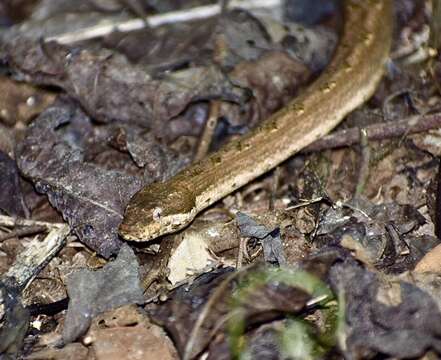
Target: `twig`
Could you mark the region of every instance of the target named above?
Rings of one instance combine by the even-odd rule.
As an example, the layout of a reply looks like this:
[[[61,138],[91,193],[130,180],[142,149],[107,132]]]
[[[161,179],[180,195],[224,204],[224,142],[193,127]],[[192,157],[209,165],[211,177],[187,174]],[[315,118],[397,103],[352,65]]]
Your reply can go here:
[[[221,13],[221,4],[214,4],[197,7],[150,16],[144,19],[135,19],[123,22],[108,22],[70,32],[55,36],[47,37],[44,41],[55,41],[61,44],[68,44],[80,41],[87,40],[108,35],[113,32],[127,32],[141,29],[147,27],[156,27],[167,24],[174,23],[192,21],[212,17]],[[280,5],[282,0],[236,0],[230,2],[228,5],[229,8],[239,7],[244,9],[267,8],[272,8]]]
[[[415,133],[423,132],[441,127],[441,113],[418,116],[413,116],[406,119],[405,120],[374,124],[366,127],[367,137],[369,141],[382,140],[396,137],[400,137]],[[350,129],[338,131],[330,135],[324,137],[305,148],[302,152],[312,152],[335,148],[350,146],[360,142],[359,128],[352,128]]]
[[[214,100],[210,102],[210,108],[209,115],[207,120],[202,134],[200,140],[194,159],[194,161],[199,161],[207,155],[218,121],[220,111],[220,107],[221,103],[219,100]]]
[[[306,306],[309,308],[316,306],[316,305],[321,303],[329,298],[329,296],[328,294],[324,294],[313,298],[308,301],[307,300]]]
[[[244,253],[245,255],[247,244],[248,242],[246,238],[242,237],[240,237],[239,243],[238,252],[236,260],[236,269],[239,269],[243,267]]]
[[[430,21],[429,46],[433,49],[438,49],[441,44],[441,1],[437,0],[432,2],[432,15]]]
[[[32,317],[33,316],[41,315],[43,314],[48,316],[52,316],[66,309],[67,309],[68,305],[69,297],[62,298],[63,299],[46,304],[32,304],[28,306],[27,307]]]
[[[439,163],[437,175],[437,187],[435,197],[436,195],[435,220],[435,231],[434,231],[436,236],[440,241],[441,237],[441,159],[439,159]]]
[[[274,171],[273,174],[271,187],[272,187],[270,194],[269,201],[269,211],[273,211],[275,207],[275,203],[279,186],[279,184],[281,176],[281,167],[277,166]]]
[[[39,221],[23,219],[10,217],[11,216],[0,215],[0,226],[10,227],[21,226],[29,226],[33,227],[36,226],[40,226],[44,227],[48,229],[61,228],[62,228],[66,225],[63,223],[54,223]]]
[[[23,252],[18,255],[13,265],[6,273],[3,277],[4,282],[21,289],[25,288],[32,280],[63,246],[66,238],[70,231],[70,227],[66,224],[60,227],[52,229],[43,241],[36,239],[32,240]]]
[[[63,246],[70,229],[68,224],[60,227],[52,229],[43,241],[36,238],[30,242],[24,251],[18,255],[14,263],[5,274],[2,275],[0,283],[0,301],[1,305],[0,334],[0,352],[8,358],[16,358],[16,353],[22,346],[24,338],[28,328],[30,316],[30,310],[25,308],[22,303],[21,298],[22,291],[28,286],[35,277]]]
[[[324,200],[324,197],[322,196],[320,197],[315,198],[308,200],[302,201],[301,203],[291,206],[285,208],[284,210],[287,211],[296,209],[302,207],[308,206],[312,204],[320,202]]]
[[[371,153],[368,141],[367,131],[363,128],[360,129],[361,149],[361,153],[360,170],[359,168],[357,183],[354,196],[356,198],[362,194],[368,179],[369,175],[369,167],[370,163]]]
[[[202,328],[204,322],[207,318],[210,312],[226,292],[232,281],[237,279],[241,275],[256,265],[251,264],[241,268],[241,269],[234,272],[229,275],[216,287],[206,303],[204,305],[195,322],[191,331],[184,350],[183,355],[183,360],[190,360],[195,354],[193,353],[195,344],[198,337]]]
[[[47,226],[36,225],[38,226],[32,226],[14,230],[1,236],[0,237],[0,243],[6,240],[17,237],[17,238],[20,237],[32,235],[43,232],[47,230]]]

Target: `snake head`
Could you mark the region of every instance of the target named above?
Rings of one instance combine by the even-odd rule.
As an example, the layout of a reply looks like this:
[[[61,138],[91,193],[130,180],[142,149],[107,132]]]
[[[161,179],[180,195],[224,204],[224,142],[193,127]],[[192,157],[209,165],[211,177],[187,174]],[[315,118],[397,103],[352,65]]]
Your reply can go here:
[[[191,191],[185,187],[175,183],[166,182],[164,183],[154,183],[145,187],[133,196],[128,205],[125,211],[124,219],[119,228],[119,233],[124,239],[132,241],[146,241],[154,239],[162,235],[177,231],[185,227],[192,221],[196,214],[195,203],[195,198]]]

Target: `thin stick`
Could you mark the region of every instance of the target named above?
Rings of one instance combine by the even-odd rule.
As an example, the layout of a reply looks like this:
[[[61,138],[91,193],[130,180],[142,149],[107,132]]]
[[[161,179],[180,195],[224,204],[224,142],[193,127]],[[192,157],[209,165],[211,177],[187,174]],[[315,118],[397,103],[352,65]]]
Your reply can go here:
[[[283,210],[287,211],[296,209],[302,207],[308,206],[312,204],[320,202],[324,200],[324,197],[319,197],[308,200],[305,200],[298,204],[284,208],[286,209]]]
[[[199,161],[207,155],[218,121],[220,109],[221,102],[217,100],[210,101],[210,108],[209,115],[207,120],[202,134],[200,140],[198,148],[193,161]]]
[[[435,234],[439,241],[441,238],[441,159],[439,159],[439,162],[437,174],[437,187],[436,191],[435,212],[434,230]]]
[[[413,116],[400,121],[392,121],[384,123],[379,123],[368,126],[365,129],[367,133],[367,138],[369,141],[382,140],[396,137],[400,137],[415,133],[424,132],[441,127],[441,113],[429,115]],[[360,142],[360,134],[358,128],[353,128],[339,131],[324,137],[305,148],[301,153],[320,151],[334,148],[351,146]]]
[[[39,221],[23,219],[10,217],[11,216],[0,215],[0,226],[10,227],[21,226],[41,226],[47,228],[47,229],[60,228],[64,227],[66,225],[63,223],[54,223]]]
[[[360,167],[354,197],[359,197],[363,192],[369,177],[369,169],[371,154],[366,129],[362,128],[360,129],[361,149],[361,156]]]
[[[147,26],[152,28],[167,24],[192,21],[212,17],[221,13],[221,4],[214,4],[197,7],[150,16],[145,19],[135,19],[123,22],[108,22],[66,33],[45,38],[45,41],[55,41],[61,44],[68,44],[80,41],[87,40],[108,35],[113,32],[127,32],[142,29]],[[230,8],[238,7],[249,10],[257,8],[272,8],[280,5],[282,0],[236,0],[227,5]]]
[[[244,255],[246,250],[247,243],[247,239],[243,237],[240,237],[239,243],[238,252],[236,260],[236,269],[241,269],[243,266]]]
[[[221,298],[224,295],[232,281],[236,279],[247,271],[253,267],[253,265],[248,265],[236,271],[227,276],[214,290],[212,294],[204,305],[199,315],[192,328],[183,353],[183,360],[189,360],[194,356],[193,351],[194,346],[202,328],[204,322],[215,305]]]
[[[40,226],[32,226],[14,230],[0,236],[0,243],[6,240],[13,238],[27,236],[32,235],[43,232],[47,230],[47,228],[48,227],[39,225]]]
[[[3,277],[5,283],[11,282],[13,286],[24,289],[31,281],[64,245],[66,238],[70,231],[70,227],[66,224],[61,227],[53,228],[45,238],[43,241],[36,238],[29,243],[25,250],[18,255],[14,263]]]

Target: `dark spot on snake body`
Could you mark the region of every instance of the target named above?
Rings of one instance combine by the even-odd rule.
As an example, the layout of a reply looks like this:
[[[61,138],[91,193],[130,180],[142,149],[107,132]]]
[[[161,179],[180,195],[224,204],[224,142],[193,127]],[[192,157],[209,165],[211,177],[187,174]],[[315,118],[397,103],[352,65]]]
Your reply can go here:
[[[236,182],[235,184],[234,182],[231,187],[233,189],[235,189],[237,186]]]
[[[371,44],[370,43],[373,41],[373,35],[371,33],[367,33],[367,35],[366,33],[363,39],[363,42],[366,46]]]
[[[200,166],[196,166],[192,168],[191,168],[188,170],[190,174],[190,176],[195,176],[200,175],[203,171],[201,167]]]
[[[216,155],[214,155],[211,159],[212,163],[215,165],[217,165],[221,163],[222,162],[222,158],[220,156]]]
[[[267,131],[272,132],[277,131],[279,127],[278,128],[278,124],[276,120],[272,120],[268,122],[264,125],[264,127]]]
[[[340,43],[340,47],[343,51],[344,50],[350,49],[350,48],[349,44],[343,43],[341,45]]]
[[[345,59],[343,66],[344,71],[347,73],[351,71],[352,71],[352,66],[350,62],[346,60]]]
[[[333,82],[329,82],[323,85],[320,90],[324,93],[328,93],[329,92],[334,88],[335,88],[336,84],[336,82],[332,81]]]
[[[207,198],[205,201],[206,203],[210,203],[211,202],[211,198]]]
[[[292,111],[297,115],[299,116],[303,114],[305,110],[303,104],[294,104],[292,107]]]

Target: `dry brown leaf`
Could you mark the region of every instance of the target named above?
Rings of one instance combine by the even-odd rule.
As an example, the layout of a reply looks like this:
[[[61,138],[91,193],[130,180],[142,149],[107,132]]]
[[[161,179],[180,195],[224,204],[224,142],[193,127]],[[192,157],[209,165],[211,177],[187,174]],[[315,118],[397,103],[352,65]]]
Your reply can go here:
[[[170,360],[178,358],[176,352],[171,343],[160,328],[151,324],[146,316],[141,313],[135,306],[127,306],[102,314],[95,319],[92,327],[84,339],[84,342],[91,345],[97,360],[116,360],[127,359],[134,360],[157,359]]]
[[[441,273],[441,244],[435,247],[430,251],[419,261],[415,267],[414,271],[419,273],[430,272],[437,273]]]

